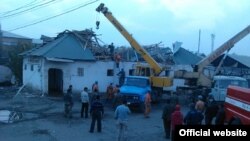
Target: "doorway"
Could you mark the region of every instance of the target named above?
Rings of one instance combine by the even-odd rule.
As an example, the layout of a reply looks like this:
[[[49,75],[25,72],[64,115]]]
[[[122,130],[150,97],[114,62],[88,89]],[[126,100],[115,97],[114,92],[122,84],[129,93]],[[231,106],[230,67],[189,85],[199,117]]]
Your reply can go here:
[[[48,74],[48,92],[49,96],[62,96],[63,94],[63,73],[61,69],[57,69],[53,68],[54,69],[49,69]]]

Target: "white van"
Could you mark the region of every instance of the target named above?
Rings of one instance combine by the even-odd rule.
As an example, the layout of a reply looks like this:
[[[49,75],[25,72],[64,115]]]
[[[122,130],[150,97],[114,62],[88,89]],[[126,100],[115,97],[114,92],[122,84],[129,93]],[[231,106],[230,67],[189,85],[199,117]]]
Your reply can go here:
[[[245,78],[234,76],[221,76],[217,75],[219,76],[214,76],[212,84],[211,92],[210,94],[214,97],[215,101],[225,101],[226,93],[227,93],[227,89],[229,85],[238,86],[246,88],[248,88],[248,82]]]

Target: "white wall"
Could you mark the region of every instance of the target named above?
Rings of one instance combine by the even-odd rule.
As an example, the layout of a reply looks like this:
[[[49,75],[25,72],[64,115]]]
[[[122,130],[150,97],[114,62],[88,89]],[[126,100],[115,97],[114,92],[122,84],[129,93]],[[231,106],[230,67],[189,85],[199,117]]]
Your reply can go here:
[[[81,61],[69,62],[65,62],[49,61],[42,58],[40,58],[39,63],[30,63],[28,58],[24,58],[23,68],[23,70],[26,63],[27,69],[23,71],[23,83],[30,87],[35,89],[40,90],[46,93],[48,92],[48,73],[49,69],[53,68],[56,69],[61,69],[63,73],[63,89],[65,93],[67,89],[70,84],[74,85],[73,86],[73,91],[77,92],[82,91],[84,87],[88,87],[90,90],[92,85],[95,81],[99,81],[99,88],[101,92],[105,92],[106,91],[106,87],[111,83],[116,84],[118,84],[118,76],[116,75],[120,70],[123,67],[127,76],[130,68],[131,70],[134,63],[135,62],[121,62],[120,67],[121,68],[116,68],[114,62],[112,61],[85,62]],[[84,75],[82,76],[78,76],[77,71],[79,67],[84,69]],[[114,76],[107,76],[107,70],[110,69],[114,69]],[[32,72],[30,69],[31,65],[33,65],[34,69]],[[41,71],[39,72],[38,70],[39,66]]]
[[[70,84],[74,85],[73,86],[73,91],[78,92],[82,91],[84,87],[88,87],[90,90],[92,85],[95,81],[99,81],[99,88],[101,92],[105,92],[107,87],[110,83],[117,84],[119,83],[117,74],[121,68],[124,68],[127,77],[129,74],[129,70],[133,68],[133,66],[137,62],[121,62],[120,68],[116,68],[114,61],[107,61],[87,62],[85,61],[65,62],[49,61],[41,57],[38,63],[31,63],[25,57],[23,68],[26,63],[27,69],[23,71],[23,81],[25,85],[27,82],[30,87],[40,90],[46,93],[48,92],[48,72],[50,68],[61,69],[63,73],[63,89],[65,93],[67,89]],[[178,80],[174,80],[174,85],[171,87],[163,89],[165,90],[171,90],[175,91],[176,86],[184,85],[184,80]],[[177,66],[172,70],[183,69],[189,70],[190,66]],[[78,76],[77,71],[79,67],[84,69],[84,76]],[[114,76],[107,76],[107,69],[114,69]],[[34,71],[30,71],[30,65],[33,64],[34,68]],[[39,73],[38,68],[41,67],[41,71]]]
[[[170,87],[164,87],[163,91],[164,90],[165,91],[176,92],[176,89],[179,85],[180,88],[181,85],[181,87],[185,86],[185,80],[183,79],[175,78],[174,77],[174,71],[181,70],[187,70],[185,71],[189,72],[193,71],[193,67],[192,69],[191,65],[176,65],[171,67],[170,77],[174,78],[174,79],[173,80],[173,85]]]
[[[42,80],[41,69],[40,69],[42,65],[42,59],[40,58],[39,57],[37,62],[30,62],[28,58],[24,58],[23,61],[23,84],[29,86],[31,88],[39,90],[42,90],[42,84],[41,86]],[[33,70],[32,72],[31,67],[33,64]],[[26,65],[26,70],[25,68]]]

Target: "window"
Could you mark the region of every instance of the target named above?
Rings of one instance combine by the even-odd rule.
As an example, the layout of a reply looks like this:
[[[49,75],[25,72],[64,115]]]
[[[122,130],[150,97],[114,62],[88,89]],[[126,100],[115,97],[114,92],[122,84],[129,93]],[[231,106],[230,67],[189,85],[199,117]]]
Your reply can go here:
[[[27,70],[27,64],[24,65],[24,70]]]
[[[84,76],[84,69],[82,68],[78,68],[77,71],[78,76]]]
[[[169,76],[170,75],[170,71],[169,70],[165,70],[165,76]]]
[[[149,83],[149,79],[139,78],[127,77],[125,80],[125,85],[132,86],[145,87],[149,86],[150,82]]]
[[[108,69],[107,72],[107,76],[114,76],[114,70],[112,69]]]
[[[34,65],[30,65],[32,66],[30,68],[32,72],[34,69]]]
[[[129,69],[129,74],[130,76],[134,75],[134,69]]]
[[[41,70],[41,66],[39,64],[37,67],[38,72],[42,71]]]

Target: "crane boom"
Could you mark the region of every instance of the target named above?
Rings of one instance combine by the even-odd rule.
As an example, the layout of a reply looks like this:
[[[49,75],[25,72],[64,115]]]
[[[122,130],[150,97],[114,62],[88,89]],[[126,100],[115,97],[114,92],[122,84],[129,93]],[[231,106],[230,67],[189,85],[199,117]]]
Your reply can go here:
[[[198,72],[202,72],[204,68],[204,67],[208,65],[222,54],[227,50],[230,50],[234,45],[236,43],[242,39],[250,33],[250,25],[248,26],[244,29],[238,33],[234,36],[219,47],[208,56],[202,60],[197,64],[198,68]]]
[[[108,9],[106,6],[105,8],[103,3],[101,3],[96,9],[97,12],[102,12],[104,15],[116,28],[126,39],[130,44],[143,58],[150,66],[153,70],[154,75],[158,76],[163,70],[159,64],[154,60],[144,48],[140,46],[140,45],[134,38],[122,25],[112,14]]]
[[[176,78],[180,78],[190,81],[188,80],[192,80],[189,82],[193,82],[193,80],[196,80],[196,83],[190,83],[191,85],[195,84],[196,86],[211,87],[212,79],[204,74],[203,69],[207,66],[213,61],[216,59],[226,51],[229,51],[232,47],[233,49],[234,45],[250,33],[250,25],[248,25],[248,26],[231,38],[220,46],[214,51],[209,55],[198,63],[197,64],[193,72],[177,71],[174,72],[174,77]],[[221,63],[219,66],[220,67]]]

